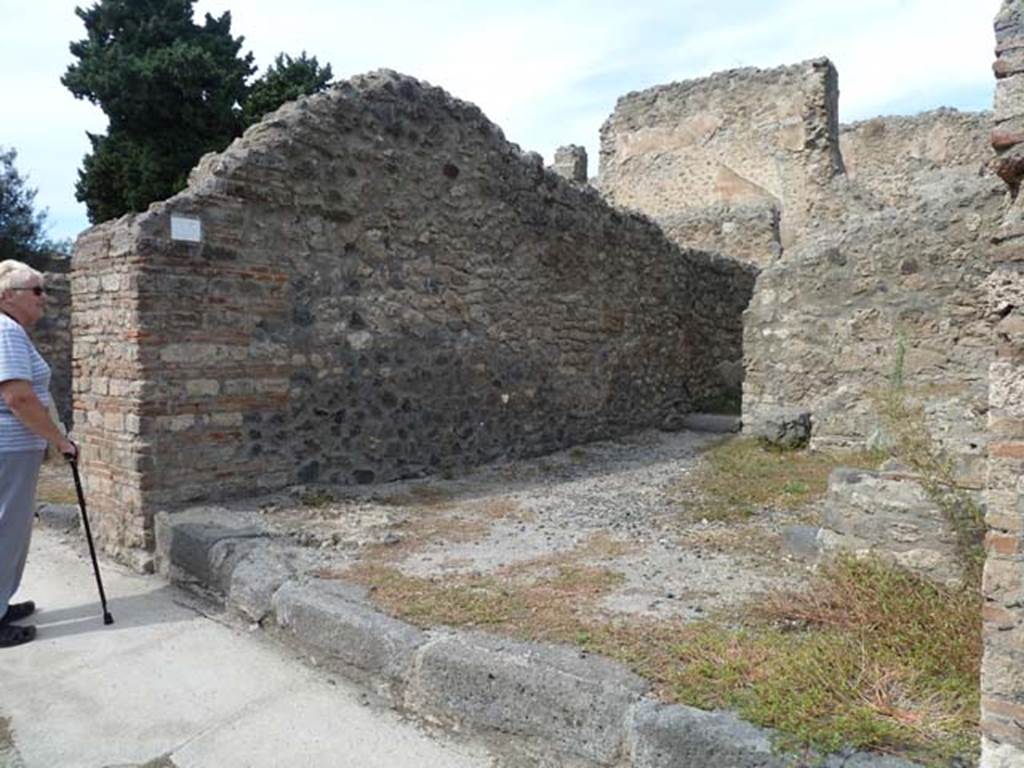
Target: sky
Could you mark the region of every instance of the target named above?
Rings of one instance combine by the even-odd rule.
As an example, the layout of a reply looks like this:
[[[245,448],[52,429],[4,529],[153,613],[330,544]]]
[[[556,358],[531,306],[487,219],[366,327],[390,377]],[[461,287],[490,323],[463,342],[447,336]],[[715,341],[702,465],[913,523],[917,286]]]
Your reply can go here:
[[[886,114],[911,114],[945,105],[967,111],[990,109],[993,89],[993,20],[1000,0],[727,0],[375,0],[197,0],[196,19],[232,11],[232,34],[244,36],[243,51],[251,51],[261,72],[280,51],[296,56],[303,50],[332,66],[336,80],[385,67],[441,86],[458,98],[476,103],[517,145],[541,153],[550,164],[556,147],[572,143],[586,146],[592,175],[597,173],[599,130],[620,96],[632,91],[739,67],[771,68],[825,55],[839,70],[840,120],[848,122]],[[73,198],[78,166],[89,148],[86,132],[105,132],[106,119],[98,107],[75,99],[59,80],[73,60],[67,45],[86,36],[72,0],[0,0],[0,146],[16,148],[18,171],[37,192],[36,206],[47,210],[50,238],[73,237],[89,226],[84,207]]]

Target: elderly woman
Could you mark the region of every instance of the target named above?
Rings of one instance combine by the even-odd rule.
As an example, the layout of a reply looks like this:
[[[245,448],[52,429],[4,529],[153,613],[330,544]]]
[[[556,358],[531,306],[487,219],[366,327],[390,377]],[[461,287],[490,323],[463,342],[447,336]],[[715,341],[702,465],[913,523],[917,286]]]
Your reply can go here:
[[[35,637],[35,626],[17,626],[12,623],[26,618],[36,610],[33,601],[9,602],[19,586],[29,548],[38,476],[47,442],[63,455],[77,456],[77,447],[67,439],[48,414],[50,369],[30,340],[27,331],[43,316],[46,296],[43,275],[22,262],[6,259],[0,262],[0,409],[0,647],[11,647],[30,641]]]

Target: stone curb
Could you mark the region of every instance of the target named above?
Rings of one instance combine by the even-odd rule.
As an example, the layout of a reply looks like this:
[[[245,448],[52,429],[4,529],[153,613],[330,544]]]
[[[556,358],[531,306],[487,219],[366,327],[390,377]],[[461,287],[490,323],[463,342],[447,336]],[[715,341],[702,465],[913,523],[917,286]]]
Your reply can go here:
[[[455,726],[514,733],[553,747],[558,753],[575,755],[599,765],[613,765],[622,753],[627,717],[631,708],[648,689],[647,683],[620,665],[600,657],[583,656],[567,648],[518,642],[477,633],[459,632],[426,646],[418,657],[416,671],[405,703],[409,709],[435,721]]]
[[[218,592],[228,607],[272,630],[281,640],[312,655],[314,662],[370,688],[396,708],[428,721],[488,738],[500,734],[514,737],[562,765],[656,768],[703,766],[714,768],[920,768],[914,763],[867,753],[831,755],[824,760],[774,752],[772,731],[752,725],[730,712],[709,712],[679,705],[664,705],[647,697],[648,683],[616,662],[562,646],[520,642],[470,631],[423,630],[374,609],[366,589],[334,580],[299,577],[286,556],[274,549],[266,536],[252,528],[225,526],[205,514],[158,514],[155,527],[157,559],[161,572],[170,579]]]
[[[428,641],[427,634],[415,627],[377,611],[364,601],[365,594],[346,585],[315,579],[303,584],[288,580],[273,595],[272,604],[278,626],[284,629],[298,645],[324,660],[325,665],[365,685],[369,685],[395,705],[401,705],[403,691],[410,681],[416,651]]]
[[[191,577],[207,588],[222,594],[226,592],[234,566],[256,547],[265,534],[254,527],[232,528],[208,521],[205,514],[198,516],[188,512],[176,517],[172,524],[170,514],[164,512],[156,515],[154,521],[156,571],[170,578]],[[179,569],[184,573],[176,574],[173,569]]]

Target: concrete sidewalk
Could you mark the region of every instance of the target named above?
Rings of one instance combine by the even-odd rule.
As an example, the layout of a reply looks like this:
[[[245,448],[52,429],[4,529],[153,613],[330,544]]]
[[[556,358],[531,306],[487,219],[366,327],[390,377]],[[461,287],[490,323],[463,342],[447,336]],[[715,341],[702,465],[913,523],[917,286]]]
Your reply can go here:
[[[259,634],[217,619],[217,612],[156,576],[139,576],[108,562],[100,563],[115,625],[104,627],[88,555],[80,541],[37,526],[24,582],[18,598],[36,600],[38,639],[22,647],[0,650],[0,765],[4,768],[128,768],[256,768],[276,766],[387,768],[485,768],[495,761],[482,747],[458,743],[443,735],[432,734],[367,701],[365,694],[340,680],[312,669]]]

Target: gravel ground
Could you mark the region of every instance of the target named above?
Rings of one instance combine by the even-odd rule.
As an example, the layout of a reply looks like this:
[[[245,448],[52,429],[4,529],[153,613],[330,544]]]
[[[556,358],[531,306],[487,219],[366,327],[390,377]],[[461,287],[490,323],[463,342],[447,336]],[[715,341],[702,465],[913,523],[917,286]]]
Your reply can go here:
[[[693,619],[713,613],[729,617],[746,602],[775,587],[798,587],[808,575],[805,566],[782,555],[779,531],[795,517],[766,512],[744,523],[708,523],[688,516],[686,478],[697,463],[699,454],[720,437],[690,432],[667,433],[648,431],[614,441],[598,442],[533,459],[494,463],[455,478],[432,478],[353,488],[299,486],[284,494],[230,506],[306,550],[309,564],[338,570],[360,561],[380,561],[411,576],[440,578],[455,575],[508,573],[514,569],[518,579],[542,575],[559,562],[596,566],[622,575],[619,585],[601,601],[600,608],[609,615],[624,614]]]

